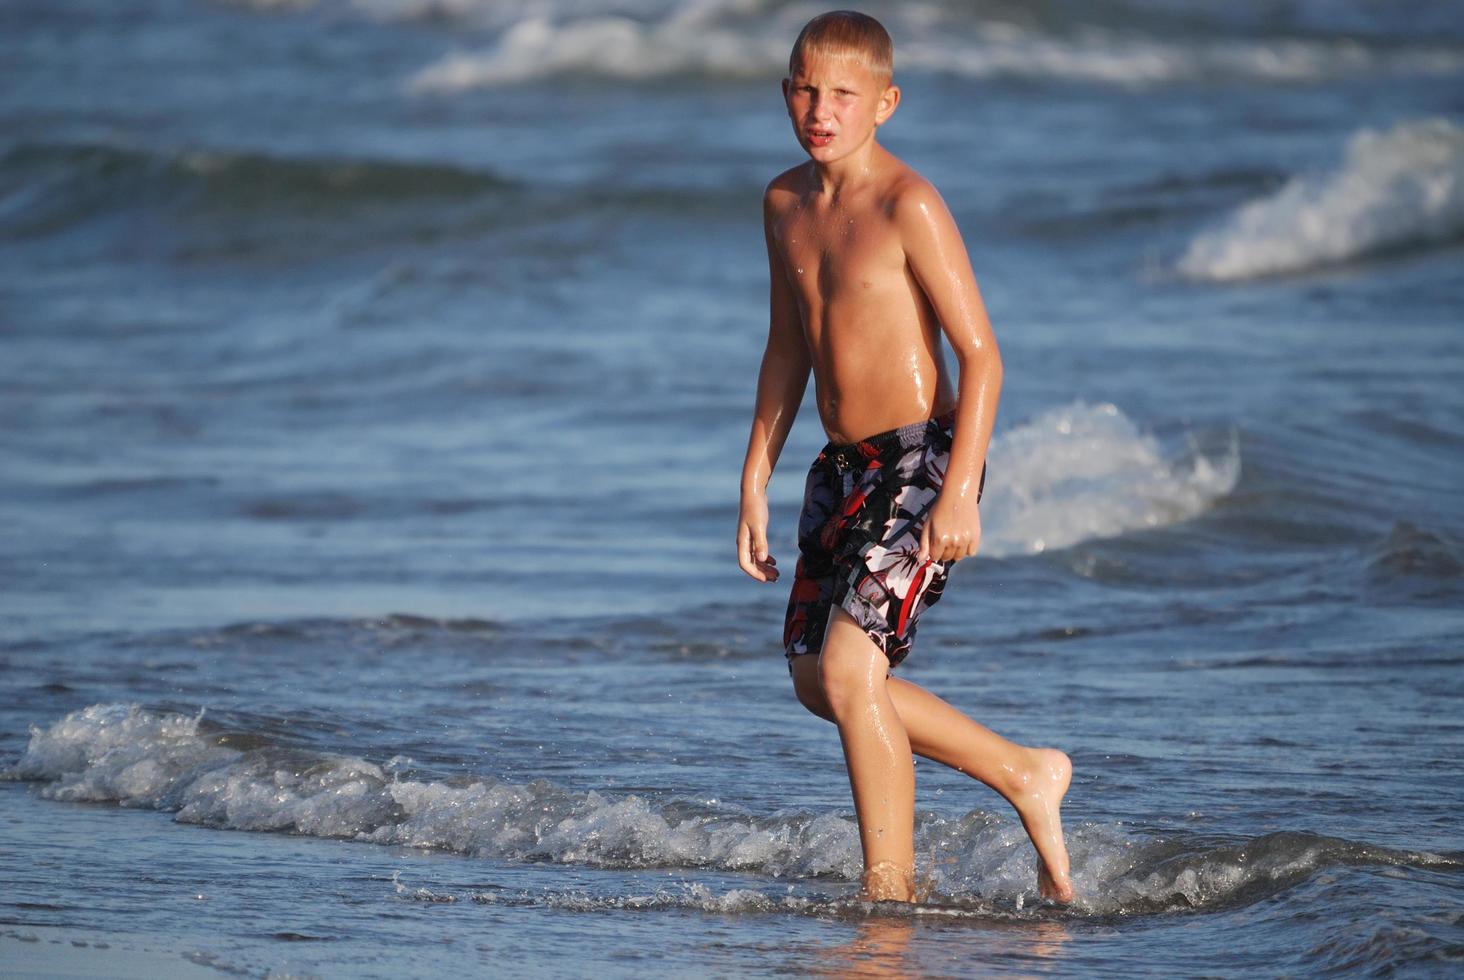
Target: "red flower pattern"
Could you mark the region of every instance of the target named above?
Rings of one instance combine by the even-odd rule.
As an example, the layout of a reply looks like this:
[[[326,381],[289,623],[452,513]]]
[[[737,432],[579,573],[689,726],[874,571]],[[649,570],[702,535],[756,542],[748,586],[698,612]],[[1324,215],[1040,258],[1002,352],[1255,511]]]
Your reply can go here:
[[[918,535],[939,491],[951,448],[951,416],[920,425],[905,427],[849,445],[828,445],[818,456],[808,474],[799,529],[800,554],[785,620],[784,644],[790,667],[793,656],[819,652],[831,607],[845,608],[884,653],[894,667],[908,655],[920,614],[942,596],[951,562],[919,562]]]

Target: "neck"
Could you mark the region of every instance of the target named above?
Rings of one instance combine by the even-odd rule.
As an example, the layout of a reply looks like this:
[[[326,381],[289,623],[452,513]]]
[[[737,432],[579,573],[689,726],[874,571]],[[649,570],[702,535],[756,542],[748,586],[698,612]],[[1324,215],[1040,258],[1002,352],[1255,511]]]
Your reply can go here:
[[[836,195],[848,188],[858,187],[872,176],[882,150],[871,134],[870,138],[862,145],[849,154],[835,161],[824,163],[812,161],[815,175],[823,191]]]

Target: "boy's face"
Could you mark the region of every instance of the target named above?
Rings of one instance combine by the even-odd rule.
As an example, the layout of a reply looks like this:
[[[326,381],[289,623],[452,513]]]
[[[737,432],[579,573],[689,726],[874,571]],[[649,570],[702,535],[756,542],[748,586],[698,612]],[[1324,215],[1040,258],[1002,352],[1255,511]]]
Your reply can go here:
[[[786,105],[799,143],[815,162],[832,163],[861,147],[893,112],[899,100],[899,88],[881,84],[872,71],[854,55],[822,56],[806,53],[798,58],[791,76],[782,82]]]

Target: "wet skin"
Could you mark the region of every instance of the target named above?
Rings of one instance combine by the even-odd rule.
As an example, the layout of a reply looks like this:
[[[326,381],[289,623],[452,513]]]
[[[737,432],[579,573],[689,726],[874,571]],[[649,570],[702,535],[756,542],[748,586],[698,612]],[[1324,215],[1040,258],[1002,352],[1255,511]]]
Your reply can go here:
[[[897,171],[896,180],[868,180],[845,190],[824,193],[813,166],[803,165],[780,177],[769,194],[770,229],[787,296],[796,306],[811,360],[821,422],[831,441],[849,442],[949,411],[956,403],[949,371],[943,362],[937,318],[908,265],[893,212],[901,189],[918,178],[896,164],[886,169]]]
[[[856,57],[801,58],[783,87],[789,120],[810,161],[775,177],[763,197],[770,280],[770,328],[743,477],[743,523],[738,536],[746,538],[753,577],[768,581],[777,577],[758,532],[766,527],[765,488],[812,372],[822,423],[831,440],[847,442],[956,409],[955,436],[944,486],[924,531],[925,558],[954,561],[973,555],[979,546],[980,520],[977,504],[980,469],[993,427],[1002,374],[999,354],[959,231],[943,201],[929,182],[877,144],[875,131],[898,108],[899,88],[884,85]],[[960,367],[958,397],[939,350],[942,329]]]
[[[809,56],[798,58],[783,88],[790,123],[809,160],[775,177],[763,197],[770,281],[770,323],[743,475],[737,544],[740,567],[758,582],[778,580],[777,562],[768,552],[766,488],[812,374],[821,421],[831,441],[849,442],[956,409],[954,437],[944,483],[922,531],[921,559],[956,561],[976,553],[980,541],[979,477],[993,426],[1002,377],[1000,357],[958,228],[941,198],[926,180],[878,144],[875,130],[893,115],[901,94],[854,56]],[[1001,792],[1017,810],[1039,853],[1039,892],[1065,902],[1073,896],[1058,810],[1072,771],[1066,756],[1054,749],[1031,749],[1000,738],[913,684],[889,678],[884,656],[843,611],[835,609],[820,656],[795,658],[795,688],[804,706],[839,725],[864,844],[866,897],[909,901],[913,897],[913,751],[969,773]],[[960,387],[956,389],[941,353],[942,330],[957,360]]]

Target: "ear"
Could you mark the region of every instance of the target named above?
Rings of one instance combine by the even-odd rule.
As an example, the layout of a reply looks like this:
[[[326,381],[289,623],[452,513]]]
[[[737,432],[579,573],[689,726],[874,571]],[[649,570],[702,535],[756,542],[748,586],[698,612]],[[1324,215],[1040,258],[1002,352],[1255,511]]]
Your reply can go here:
[[[900,101],[901,92],[898,86],[892,85],[886,87],[880,98],[876,113],[875,122],[876,126],[881,125],[893,115]]]

